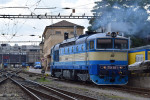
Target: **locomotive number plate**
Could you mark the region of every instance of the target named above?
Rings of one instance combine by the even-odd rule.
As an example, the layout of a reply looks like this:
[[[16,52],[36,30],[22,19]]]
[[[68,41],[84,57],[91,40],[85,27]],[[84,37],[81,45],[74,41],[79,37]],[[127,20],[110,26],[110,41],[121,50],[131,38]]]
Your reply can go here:
[[[108,66],[107,69],[117,69],[117,67],[115,66]]]

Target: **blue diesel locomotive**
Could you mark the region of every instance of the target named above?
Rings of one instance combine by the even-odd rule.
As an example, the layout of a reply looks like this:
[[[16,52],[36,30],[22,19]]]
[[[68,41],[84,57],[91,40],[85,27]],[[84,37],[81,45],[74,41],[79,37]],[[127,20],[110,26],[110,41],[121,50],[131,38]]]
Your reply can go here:
[[[112,32],[111,34],[110,32],[106,33],[98,33],[94,34],[89,32],[87,34],[72,38],[68,39],[68,33],[65,33],[64,36],[65,40],[61,43],[54,45],[51,49],[51,67],[50,65],[51,76],[59,78],[62,78],[74,80],[91,81],[98,85],[123,85],[127,83],[128,81],[128,58],[129,42],[129,38],[126,38],[122,36],[119,36],[118,33]]]

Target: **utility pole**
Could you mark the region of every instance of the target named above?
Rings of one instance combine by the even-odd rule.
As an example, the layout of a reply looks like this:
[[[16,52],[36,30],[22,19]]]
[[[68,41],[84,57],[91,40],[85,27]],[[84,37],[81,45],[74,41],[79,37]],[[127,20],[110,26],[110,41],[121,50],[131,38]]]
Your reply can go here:
[[[2,69],[3,67],[3,46],[1,44],[2,48]]]
[[[21,67],[21,48],[19,46],[18,50],[19,48],[19,63]]]

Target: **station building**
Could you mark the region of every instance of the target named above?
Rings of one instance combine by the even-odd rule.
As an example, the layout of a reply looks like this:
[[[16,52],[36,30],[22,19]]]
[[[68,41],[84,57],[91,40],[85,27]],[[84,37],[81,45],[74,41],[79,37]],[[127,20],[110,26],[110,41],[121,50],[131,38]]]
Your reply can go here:
[[[0,45],[0,64],[5,63],[6,63],[11,66],[21,66],[22,63],[25,63],[31,66],[34,66],[35,61],[36,62],[40,62],[40,47],[37,45],[24,45],[20,46],[17,44],[16,44],[13,46],[12,46],[9,44],[4,44],[4,43]]]
[[[52,46],[63,41],[64,39],[64,34],[65,32],[69,33],[69,38],[74,37],[74,27],[76,27],[76,31],[77,35],[79,35],[83,34],[84,28],[85,27],[69,22],[65,20],[62,21],[58,22],[54,24],[47,26],[46,26],[42,36],[43,42],[41,42],[40,47],[42,51],[41,52],[42,65],[47,69],[50,64],[50,60],[51,58],[50,54],[50,50]]]

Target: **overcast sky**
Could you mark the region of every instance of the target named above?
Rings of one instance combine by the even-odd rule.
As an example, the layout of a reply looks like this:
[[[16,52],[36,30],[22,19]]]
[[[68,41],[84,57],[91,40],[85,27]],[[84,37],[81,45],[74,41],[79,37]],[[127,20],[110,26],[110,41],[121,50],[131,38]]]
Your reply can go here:
[[[83,15],[85,12],[85,15],[92,15],[91,11],[94,5],[94,2],[98,0],[0,0],[0,14],[10,14],[8,15],[15,14],[31,14],[31,12],[37,14],[37,15],[41,14],[45,14],[45,13],[54,15],[58,15],[59,13],[62,15],[70,15],[72,11],[71,9],[61,9],[65,7],[74,8],[75,10],[74,16],[75,15]],[[41,36],[46,26],[50,25],[59,21],[64,20],[62,19],[39,19],[0,19],[0,41],[15,41],[20,40],[20,41],[24,40],[30,41],[34,40],[34,41],[38,40],[42,40],[37,36]],[[88,30],[86,29],[89,24],[88,23],[89,21],[85,19],[78,19],[80,20],[74,19],[71,20],[65,19],[76,24],[81,25],[85,27],[85,30]],[[8,7],[29,7],[29,9],[27,8],[22,9],[20,8],[5,8]],[[54,9],[34,9],[37,8],[42,8],[40,7],[47,8],[45,7],[52,8],[56,8]],[[27,35],[37,35],[33,37]],[[16,34],[15,35],[15,36],[12,35]]]

